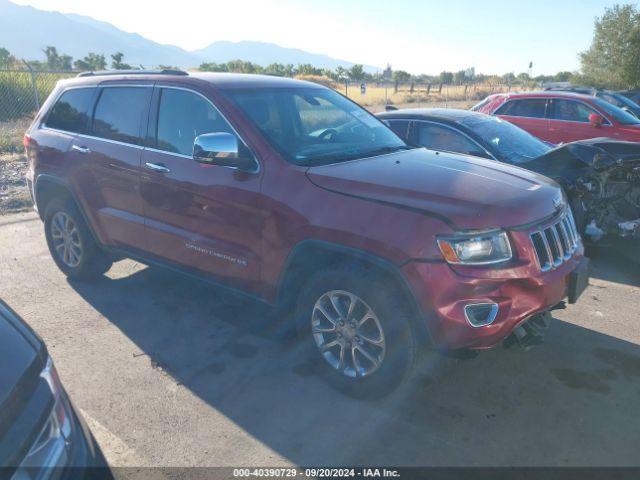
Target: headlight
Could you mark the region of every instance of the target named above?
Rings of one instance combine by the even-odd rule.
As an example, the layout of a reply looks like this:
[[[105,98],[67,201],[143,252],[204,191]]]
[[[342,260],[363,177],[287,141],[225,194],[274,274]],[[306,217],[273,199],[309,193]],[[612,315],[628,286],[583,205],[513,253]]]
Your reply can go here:
[[[439,248],[447,262],[451,264],[480,265],[492,264],[506,261],[512,258],[512,252],[508,236],[505,231],[494,231],[492,232],[480,233],[447,237],[439,237],[437,241]]]

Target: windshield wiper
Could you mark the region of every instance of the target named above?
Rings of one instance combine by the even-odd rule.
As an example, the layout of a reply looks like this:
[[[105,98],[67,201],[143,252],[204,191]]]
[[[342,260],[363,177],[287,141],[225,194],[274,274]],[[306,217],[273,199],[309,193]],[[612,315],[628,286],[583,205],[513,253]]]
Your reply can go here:
[[[397,152],[395,151],[408,150],[414,148],[408,145],[401,145],[397,146],[389,146],[383,147],[365,152],[363,152],[363,157],[382,155]]]
[[[320,156],[311,157],[304,159],[304,163],[313,163],[339,161],[346,161],[391,153],[402,150],[406,150],[416,148],[406,145],[401,145],[397,146],[387,146],[371,150],[356,152],[341,152],[333,154]]]

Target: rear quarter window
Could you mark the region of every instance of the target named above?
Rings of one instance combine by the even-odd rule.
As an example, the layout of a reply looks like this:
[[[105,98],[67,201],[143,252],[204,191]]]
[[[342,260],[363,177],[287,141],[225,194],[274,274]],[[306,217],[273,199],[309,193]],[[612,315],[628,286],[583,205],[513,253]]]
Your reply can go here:
[[[87,133],[89,121],[89,114],[90,104],[96,88],[75,88],[63,92],[52,108],[45,121],[44,125],[49,128],[75,133]]]
[[[502,115],[519,117],[538,118],[545,118],[546,114],[546,109],[547,99],[523,99],[521,100],[509,100],[496,110],[495,115]]]

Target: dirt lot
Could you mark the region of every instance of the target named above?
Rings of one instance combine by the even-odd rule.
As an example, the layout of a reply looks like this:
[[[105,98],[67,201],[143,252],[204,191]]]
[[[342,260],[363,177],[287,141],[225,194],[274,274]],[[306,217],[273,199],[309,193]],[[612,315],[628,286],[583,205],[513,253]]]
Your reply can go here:
[[[41,223],[33,213],[0,216],[0,295],[44,337],[72,399],[83,412],[112,465],[343,465],[582,465],[586,466],[639,465],[640,423],[637,413],[640,390],[640,274],[637,268],[613,256],[596,256],[591,284],[578,304],[558,313],[544,345],[532,351],[493,350],[466,361],[425,354],[414,380],[385,400],[373,402],[354,401],[327,388],[293,342],[279,339],[271,332],[268,312],[258,306],[182,276],[127,260],[117,263],[103,279],[93,283],[68,282],[53,264],[45,245]]]

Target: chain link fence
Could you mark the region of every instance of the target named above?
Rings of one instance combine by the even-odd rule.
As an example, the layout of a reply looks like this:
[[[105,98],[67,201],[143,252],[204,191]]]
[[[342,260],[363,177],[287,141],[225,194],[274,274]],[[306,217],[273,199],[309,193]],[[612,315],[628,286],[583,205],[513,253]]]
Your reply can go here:
[[[497,84],[463,84],[457,85],[420,83],[414,82],[378,82],[362,83],[346,82],[341,84],[335,83],[334,88],[358,103],[375,111],[381,106],[387,105],[410,106],[418,107],[429,106],[467,108],[493,93],[500,93],[513,92],[527,89],[519,85]]]
[[[79,72],[67,71],[39,71],[26,69],[0,70],[0,122],[10,121],[33,115],[47,98],[59,80],[75,76]]]

